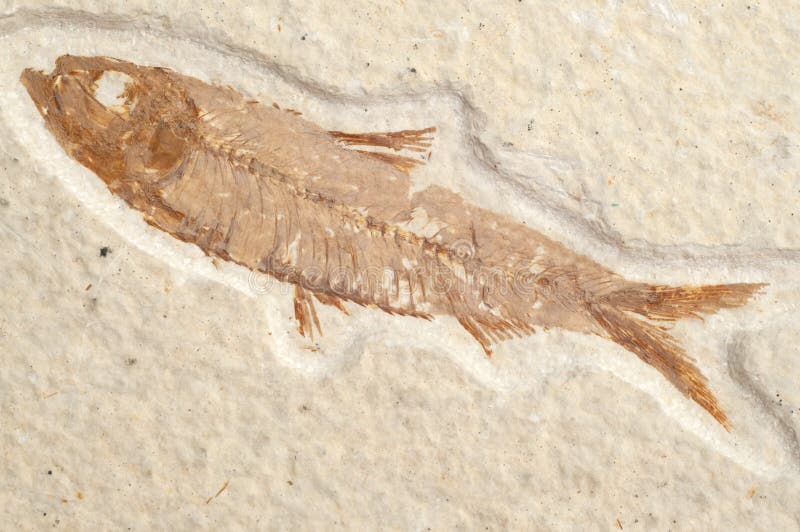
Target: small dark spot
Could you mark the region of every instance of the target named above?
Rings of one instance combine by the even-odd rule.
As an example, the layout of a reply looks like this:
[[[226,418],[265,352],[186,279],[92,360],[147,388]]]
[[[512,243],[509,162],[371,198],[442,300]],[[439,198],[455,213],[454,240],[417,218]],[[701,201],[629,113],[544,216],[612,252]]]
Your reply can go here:
[[[413,67],[408,70],[412,73],[416,73],[417,72],[416,68]]]
[[[302,412],[307,412],[310,410],[308,406],[304,404],[300,406],[299,410]]]
[[[0,198],[0,207],[8,207],[9,205],[9,201],[5,198]]]
[[[107,257],[107,256],[112,250],[107,246],[102,246],[99,251],[100,257]]]
[[[137,361],[137,359],[132,357],[131,358],[127,358],[125,362],[127,366],[132,366],[136,365]]]
[[[43,512],[43,516],[47,516],[47,513],[45,512]]]
[[[307,34],[304,34],[301,38],[301,40],[305,41],[307,36]]]
[[[48,470],[47,473],[48,475],[52,475],[53,474],[52,470]]]
[[[370,66],[370,62],[366,62],[366,67],[369,67]]]
[[[14,163],[18,163],[19,161],[19,159],[15,157],[13,157],[12,160]]]
[[[287,479],[287,483],[289,486],[293,486],[294,485],[293,482],[294,481],[288,480]]]
[[[595,135],[599,135],[599,131],[595,131],[594,133]]]

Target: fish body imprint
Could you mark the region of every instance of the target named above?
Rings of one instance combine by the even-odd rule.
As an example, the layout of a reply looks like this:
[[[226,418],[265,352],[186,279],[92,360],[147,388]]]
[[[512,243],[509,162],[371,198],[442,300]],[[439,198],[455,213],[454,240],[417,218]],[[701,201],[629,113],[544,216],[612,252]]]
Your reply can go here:
[[[56,139],[71,157],[96,173],[116,195],[141,212],[148,223],[215,256],[293,284],[298,329],[304,336],[322,332],[313,300],[345,310],[347,302],[426,319],[441,315],[453,315],[488,353],[501,340],[533,333],[535,327],[556,327],[598,335],[618,343],[655,368],[727,428],[728,419],[693,361],[658,322],[693,317],[743,305],[762,284],[739,284],[674,287],[631,282],[511,218],[470,204],[457,194],[436,185],[412,194],[410,172],[423,161],[432,144],[434,128],[386,133],[350,133],[325,130],[293,111],[252,101],[228,87],[217,87],[167,69],[142,66],[112,58],[61,56],[49,75],[26,68],[20,78]],[[118,105],[104,105],[97,94],[99,81],[107,74],[120,74],[127,80]]]

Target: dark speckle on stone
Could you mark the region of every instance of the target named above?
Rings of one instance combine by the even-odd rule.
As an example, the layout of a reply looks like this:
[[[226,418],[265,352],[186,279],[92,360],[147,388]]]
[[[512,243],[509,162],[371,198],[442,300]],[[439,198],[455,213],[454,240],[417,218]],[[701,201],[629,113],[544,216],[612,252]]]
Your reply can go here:
[[[411,73],[415,73],[417,72],[416,68],[412,68],[414,67],[410,68],[409,70]]]
[[[107,256],[111,251],[111,250],[108,246],[104,246],[102,247],[101,247],[99,252],[101,257],[107,257]]]
[[[4,198],[0,198],[0,207],[7,207],[9,206],[9,202],[8,200]]]
[[[48,475],[52,475],[52,470],[48,470],[47,473]]]
[[[307,34],[304,34],[301,38],[301,40],[305,41],[307,36]]]
[[[137,361],[137,359],[132,357],[131,358],[127,358],[125,362],[127,366],[132,366],[136,365]]]

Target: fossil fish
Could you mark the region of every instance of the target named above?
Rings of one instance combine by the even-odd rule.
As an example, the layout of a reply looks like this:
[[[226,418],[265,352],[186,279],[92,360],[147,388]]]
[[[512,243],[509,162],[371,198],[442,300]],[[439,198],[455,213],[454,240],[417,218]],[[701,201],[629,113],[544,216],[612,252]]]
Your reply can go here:
[[[358,304],[390,313],[427,319],[450,314],[490,355],[494,345],[506,339],[532,334],[535,328],[557,327],[600,336],[617,343],[662,373],[679,390],[702,407],[727,429],[731,424],[699,369],[664,324],[743,305],[763,285],[746,283],[696,286],[665,286],[630,281],[511,218],[468,203],[456,193],[435,185],[412,194],[410,173],[430,156],[435,128],[379,133],[352,133],[325,130],[293,111],[252,101],[229,87],[214,86],[164,68],[148,67],[106,57],[82,57],[60,56],[51,75],[26,68],[20,78],[49,129],[68,155],[97,174],[114,194],[142,213],[147,223],[203,250],[207,254],[294,284],[294,310],[300,334],[312,337],[323,332],[314,301],[347,311],[346,304]],[[104,76],[114,74],[127,80],[116,103],[105,105],[97,90]]]

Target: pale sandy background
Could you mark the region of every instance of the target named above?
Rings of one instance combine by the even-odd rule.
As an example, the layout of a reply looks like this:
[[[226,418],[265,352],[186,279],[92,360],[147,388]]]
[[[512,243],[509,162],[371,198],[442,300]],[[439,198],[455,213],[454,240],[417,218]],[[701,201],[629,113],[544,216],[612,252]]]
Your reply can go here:
[[[799,173],[800,11],[789,3],[575,2],[564,8],[549,2],[275,2],[259,7],[204,2],[136,2],[1,3],[0,61],[3,72],[0,153],[0,297],[0,529],[411,529],[729,529],[794,530],[800,529],[800,388],[797,273],[800,267],[800,182]],[[397,105],[394,123],[434,121],[444,135],[425,179],[467,189],[491,207],[507,209],[628,276],[672,282],[770,281],[769,292],[746,309],[675,328],[740,421],[731,436],[713,426],[632,356],[600,340],[541,334],[487,362],[461,352],[469,343],[448,326],[401,341],[382,330],[393,322],[365,316],[345,331],[360,338],[347,351],[321,361],[269,342],[291,329],[287,302],[249,295],[228,278],[190,274],[154,252],[151,240],[140,241],[117,208],[100,206],[68,187],[84,178],[78,167],[60,171],[40,121],[22,107],[17,64],[51,69],[53,56],[78,49],[120,55],[130,46],[129,56],[187,69],[258,93],[254,69],[268,68],[264,83],[320,122],[379,127],[387,105]],[[517,178],[520,188],[511,188],[482,163]],[[435,345],[422,335],[445,335]]]

